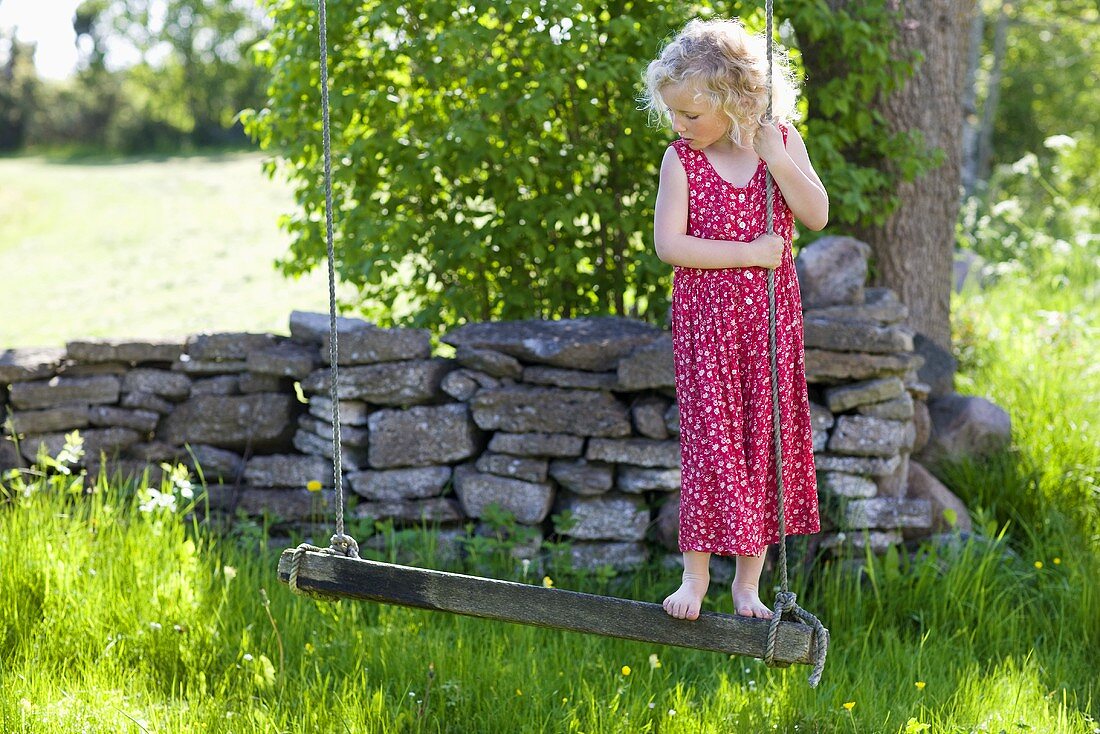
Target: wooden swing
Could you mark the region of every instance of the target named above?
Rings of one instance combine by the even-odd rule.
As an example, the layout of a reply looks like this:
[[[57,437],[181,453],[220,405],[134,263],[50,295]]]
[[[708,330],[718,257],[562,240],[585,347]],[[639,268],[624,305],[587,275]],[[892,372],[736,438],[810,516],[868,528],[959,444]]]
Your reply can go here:
[[[330,312],[330,353],[334,483],[336,500],[336,531],[328,548],[305,544],[285,550],[279,559],[278,578],[296,592],[326,598],[350,598],[544,627],[759,658],[775,668],[800,663],[814,665],[808,683],[815,688],[823,671],[830,633],[819,620],[797,605],[795,594],[788,590],[779,412],[776,370],[774,271],[768,270],[769,323],[773,417],[778,487],[777,503],[781,586],[771,620],[704,612],[694,621],[673,618],[658,604],[359,559],[357,542],[344,532],[339,405],[330,138],[327,61],[326,0],[318,0],[324,167]],[[772,0],[766,0],[769,82],[771,87],[772,35]],[[774,231],[772,178],[767,174],[767,230]],[[801,621],[783,620],[784,613]],[[768,119],[772,111],[769,91]]]

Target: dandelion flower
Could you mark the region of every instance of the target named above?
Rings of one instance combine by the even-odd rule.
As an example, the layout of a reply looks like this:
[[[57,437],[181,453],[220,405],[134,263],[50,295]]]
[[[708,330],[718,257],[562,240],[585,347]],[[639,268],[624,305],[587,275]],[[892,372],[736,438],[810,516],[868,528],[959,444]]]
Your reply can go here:
[[[316,480],[312,480],[307,483],[306,487],[308,491],[313,492],[318,492],[322,489],[322,485],[320,481]]]
[[[621,668],[621,674],[624,676],[629,676],[631,673],[631,669],[629,666],[625,665]]]
[[[1042,569],[1043,565],[1042,561],[1035,561],[1033,566],[1037,569]]]
[[[855,705],[855,701],[851,701],[843,703],[843,709],[844,707],[847,711],[851,712]]]
[[[1060,565],[1061,563],[1061,559],[1060,557],[1056,557],[1052,559],[1052,560],[1055,565]]]
[[[918,681],[914,683],[916,684],[915,685],[918,690],[922,690],[925,688],[926,684],[924,681]]]
[[[542,585],[547,588],[553,588],[554,584],[553,580],[548,576],[544,576],[542,581]]]
[[[562,700],[562,704],[566,704],[568,702],[568,698],[567,697],[563,697]]]
[[[659,660],[658,655],[654,653],[649,655],[649,664],[652,670],[654,669],[662,667],[661,661]]]

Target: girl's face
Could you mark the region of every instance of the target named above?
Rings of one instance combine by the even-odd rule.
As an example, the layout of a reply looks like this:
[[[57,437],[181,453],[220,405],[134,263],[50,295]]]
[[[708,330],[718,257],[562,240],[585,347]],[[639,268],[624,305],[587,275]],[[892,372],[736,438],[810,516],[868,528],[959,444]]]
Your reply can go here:
[[[661,99],[669,109],[673,130],[682,138],[686,140],[692,149],[700,150],[720,141],[730,142],[728,135],[730,124],[730,118],[720,110],[712,107],[703,95],[698,95],[694,87],[684,84],[677,84],[662,88],[660,92]]]

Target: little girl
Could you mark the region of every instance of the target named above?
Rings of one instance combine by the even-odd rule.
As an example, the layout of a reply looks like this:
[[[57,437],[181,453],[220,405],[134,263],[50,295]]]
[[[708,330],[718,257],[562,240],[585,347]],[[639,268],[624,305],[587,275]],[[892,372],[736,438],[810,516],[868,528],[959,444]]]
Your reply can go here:
[[[775,269],[776,332],[786,533],[809,534],[820,530],[804,359],[801,305],[791,247],[794,217],[813,230],[822,230],[828,219],[828,197],[794,125],[796,90],[784,58],[774,66],[773,116],[779,123],[765,120],[768,102],[767,39],[747,33],[738,20],[691,20],[646,68],[646,104],[651,111],[668,118],[679,138],[668,147],[662,160],[653,235],[658,258],[674,267],[671,323],[681,434],[682,483],[678,543],[685,560],[681,586],[662,603],[673,618],[696,619],[709,584],[710,554],[737,556],[732,592],[735,614],[768,619],[772,613],[759,597],[759,581],[768,545],[778,543],[777,490],[769,359],[767,269]],[[765,171],[774,177],[774,235],[766,233]]]

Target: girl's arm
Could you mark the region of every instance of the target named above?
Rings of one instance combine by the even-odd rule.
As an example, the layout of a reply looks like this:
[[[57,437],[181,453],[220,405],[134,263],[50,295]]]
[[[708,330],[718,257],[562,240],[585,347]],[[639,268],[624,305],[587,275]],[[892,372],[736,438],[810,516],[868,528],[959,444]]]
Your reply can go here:
[[[765,160],[791,211],[800,222],[812,230],[818,231],[824,228],[828,221],[829,205],[827,192],[811,163],[803,140],[794,126],[789,125],[787,142],[784,147],[781,131],[773,124],[761,126],[754,141],[754,146],[761,158]]]
[[[686,173],[674,148],[670,146],[666,151],[662,163],[654,219],[654,241],[658,258],[669,265],[705,269],[738,268],[757,266],[775,266],[767,264],[769,257],[761,258],[759,240],[749,243],[735,241],[703,239],[687,235],[688,211],[688,185]],[[765,236],[780,242],[779,249],[783,246],[781,238]]]

